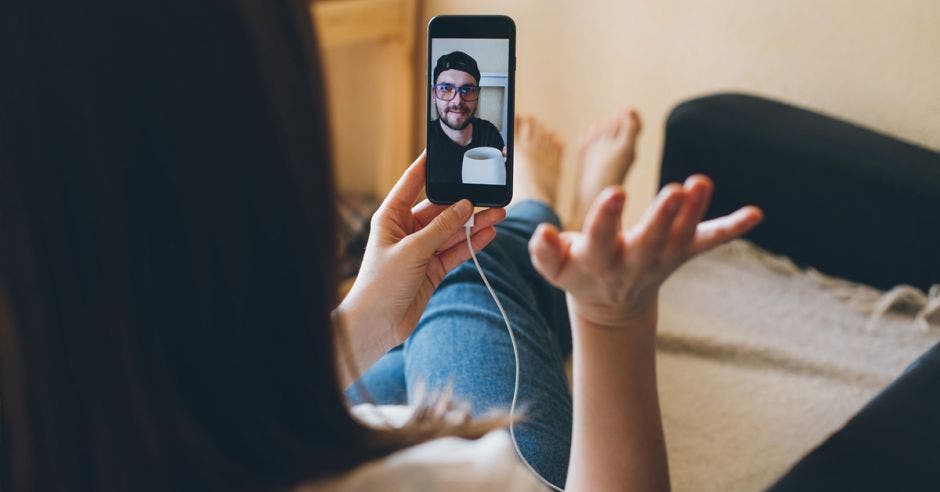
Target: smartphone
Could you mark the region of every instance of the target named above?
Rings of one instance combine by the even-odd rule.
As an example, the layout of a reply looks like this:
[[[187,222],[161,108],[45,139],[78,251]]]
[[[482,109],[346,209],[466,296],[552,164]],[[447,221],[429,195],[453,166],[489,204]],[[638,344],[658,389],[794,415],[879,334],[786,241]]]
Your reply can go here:
[[[427,193],[429,200],[435,203],[448,204],[467,198],[476,206],[499,207],[507,205],[512,197],[513,141],[515,68],[515,25],[511,17],[499,15],[446,15],[433,17],[428,24],[427,91]]]

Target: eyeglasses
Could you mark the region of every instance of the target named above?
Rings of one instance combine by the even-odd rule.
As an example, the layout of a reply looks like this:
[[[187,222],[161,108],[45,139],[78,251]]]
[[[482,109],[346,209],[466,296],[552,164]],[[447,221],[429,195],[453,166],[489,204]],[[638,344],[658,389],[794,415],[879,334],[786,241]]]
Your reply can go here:
[[[458,90],[462,100],[470,102],[478,100],[480,91],[480,87],[472,85],[466,85],[458,87],[452,84],[446,83],[441,83],[433,86],[435,97],[440,100],[449,101],[454,99]]]

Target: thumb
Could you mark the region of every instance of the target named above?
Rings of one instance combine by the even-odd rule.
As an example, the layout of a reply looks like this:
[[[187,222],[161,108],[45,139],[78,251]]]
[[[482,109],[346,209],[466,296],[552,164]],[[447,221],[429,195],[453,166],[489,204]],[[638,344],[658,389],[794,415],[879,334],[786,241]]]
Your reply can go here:
[[[432,255],[457,232],[463,227],[473,213],[473,204],[468,200],[462,199],[436,216],[428,225],[411,235],[411,242],[415,243],[420,251],[425,255]]]
[[[549,224],[541,224],[534,233],[529,243],[530,257],[535,270],[550,282],[554,283],[564,266],[568,246],[555,227]]]

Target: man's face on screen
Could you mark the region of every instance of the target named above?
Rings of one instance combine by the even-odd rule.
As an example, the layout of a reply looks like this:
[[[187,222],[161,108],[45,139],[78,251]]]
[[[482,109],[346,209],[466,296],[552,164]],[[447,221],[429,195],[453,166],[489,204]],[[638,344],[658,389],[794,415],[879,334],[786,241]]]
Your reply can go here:
[[[435,97],[435,103],[437,110],[439,116],[446,126],[455,130],[462,130],[467,127],[471,119],[475,114],[477,108],[478,100],[472,101],[465,101],[458,90],[453,99],[449,101],[443,100]],[[476,86],[477,82],[471,75],[466,72],[458,70],[444,70],[438,77],[436,84],[450,84],[458,88],[464,86],[471,85]]]

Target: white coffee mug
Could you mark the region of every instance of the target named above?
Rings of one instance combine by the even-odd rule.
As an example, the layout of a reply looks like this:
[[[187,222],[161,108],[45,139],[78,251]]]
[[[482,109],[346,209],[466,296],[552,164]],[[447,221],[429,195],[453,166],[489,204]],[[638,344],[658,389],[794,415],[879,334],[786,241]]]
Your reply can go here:
[[[502,150],[492,147],[478,147],[467,150],[464,154],[462,165],[462,183],[467,184],[496,185],[506,185],[506,176],[505,159],[502,154]]]

